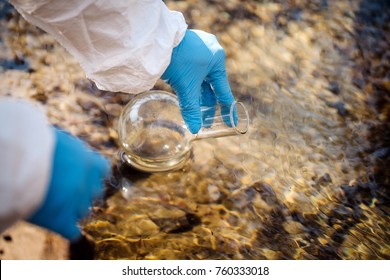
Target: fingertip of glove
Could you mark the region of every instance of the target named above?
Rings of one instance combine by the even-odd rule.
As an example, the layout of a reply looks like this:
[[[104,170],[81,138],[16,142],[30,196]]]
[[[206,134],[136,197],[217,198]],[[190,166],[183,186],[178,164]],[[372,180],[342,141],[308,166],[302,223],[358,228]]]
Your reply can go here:
[[[200,123],[190,122],[191,123],[187,123],[188,128],[192,134],[194,134],[198,133],[199,129],[200,131],[201,125]]]
[[[182,116],[186,125],[187,125],[188,130],[193,134],[195,134],[200,130],[201,126],[201,116],[200,107],[197,107],[195,110],[191,108],[192,109],[185,109],[181,108],[182,114]]]

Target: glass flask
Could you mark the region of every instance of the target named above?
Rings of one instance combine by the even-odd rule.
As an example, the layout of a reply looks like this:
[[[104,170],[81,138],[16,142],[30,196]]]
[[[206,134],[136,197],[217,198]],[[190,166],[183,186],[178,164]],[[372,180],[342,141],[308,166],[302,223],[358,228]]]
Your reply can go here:
[[[244,105],[240,102],[234,102],[229,108],[225,108],[218,105],[211,107],[201,107],[202,124],[201,128],[197,134],[192,134],[188,129],[183,119],[181,114],[178,100],[176,95],[163,91],[153,90],[136,95],[123,109],[118,121],[118,129],[119,143],[122,149],[120,153],[122,161],[137,169],[147,172],[158,172],[178,169],[182,167],[190,156],[192,142],[201,139],[245,134],[248,130],[249,124],[249,119],[247,111]]]

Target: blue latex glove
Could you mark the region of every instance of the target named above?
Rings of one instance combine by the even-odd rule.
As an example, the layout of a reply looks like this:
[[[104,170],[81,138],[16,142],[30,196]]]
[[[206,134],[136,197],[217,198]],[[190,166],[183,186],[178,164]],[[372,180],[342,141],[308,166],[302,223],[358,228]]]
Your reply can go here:
[[[228,107],[235,101],[228,82],[225,65],[225,52],[214,35],[198,30],[187,30],[183,39],[179,45],[173,50],[170,64],[164,73],[161,78],[171,86],[178,96],[181,113],[189,129],[193,133],[197,133],[201,126],[201,114],[200,107],[215,105],[217,101],[220,104]],[[209,116],[213,116],[214,112],[208,112]]]
[[[56,142],[52,167],[52,174],[49,186],[48,192],[43,203],[40,207],[32,216],[28,221],[58,233],[70,240],[74,240],[81,236],[80,230],[77,225],[78,220],[86,216],[94,198],[98,197],[102,193],[103,185],[103,180],[109,173],[109,164],[107,160],[97,153],[91,150],[80,140],[63,131],[55,129]]]

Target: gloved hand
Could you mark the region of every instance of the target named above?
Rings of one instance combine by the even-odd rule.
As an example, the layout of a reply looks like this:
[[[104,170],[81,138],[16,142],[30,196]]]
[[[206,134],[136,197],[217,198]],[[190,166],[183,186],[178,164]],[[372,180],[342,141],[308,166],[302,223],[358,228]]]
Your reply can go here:
[[[109,164],[107,160],[97,153],[91,150],[80,140],[63,131],[55,129],[56,142],[52,166],[52,174],[47,194],[43,203],[37,211],[32,216],[29,221],[58,233],[71,241],[76,239],[81,235],[80,230],[77,225],[79,219],[86,216],[92,203],[92,200],[102,193],[103,180],[109,173]]]
[[[228,107],[233,103],[234,99],[228,82],[225,65],[225,52],[214,35],[198,30],[187,30],[183,39],[179,45],[173,49],[171,60],[170,64],[163,74],[161,78],[171,86],[178,96],[181,113],[189,129],[193,133],[197,133],[201,126],[201,106],[211,106],[216,104],[216,100],[220,104]],[[214,114],[212,111],[207,114]]]

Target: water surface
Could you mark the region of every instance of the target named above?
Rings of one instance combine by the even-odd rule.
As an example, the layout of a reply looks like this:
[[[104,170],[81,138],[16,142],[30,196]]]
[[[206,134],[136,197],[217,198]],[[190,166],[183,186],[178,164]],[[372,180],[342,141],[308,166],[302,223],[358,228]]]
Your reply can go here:
[[[251,121],[249,133],[242,136],[194,141],[191,161],[180,171],[149,174],[141,173],[121,164],[118,154],[116,126],[120,110],[133,97],[127,94],[98,91],[85,77],[77,63],[50,36],[27,24],[15,13],[1,17],[0,63],[2,84],[0,94],[25,97],[46,107],[50,122],[63,127],[86,141],[113,161],[113,176],[107,184],[107,197],[82,224],[84,233],[94,245],[96,259],[388,259],[390,255],[389,220],[389,92],[390,88],[389,47],[389,14],[386,1],[229,1],[166,1],[169,6],[184,13],[191,28],[203,29],[215,34],[226,50],[228,75],[233,93],[249,110]],[[160,81],[155,88],[171,90]]]

